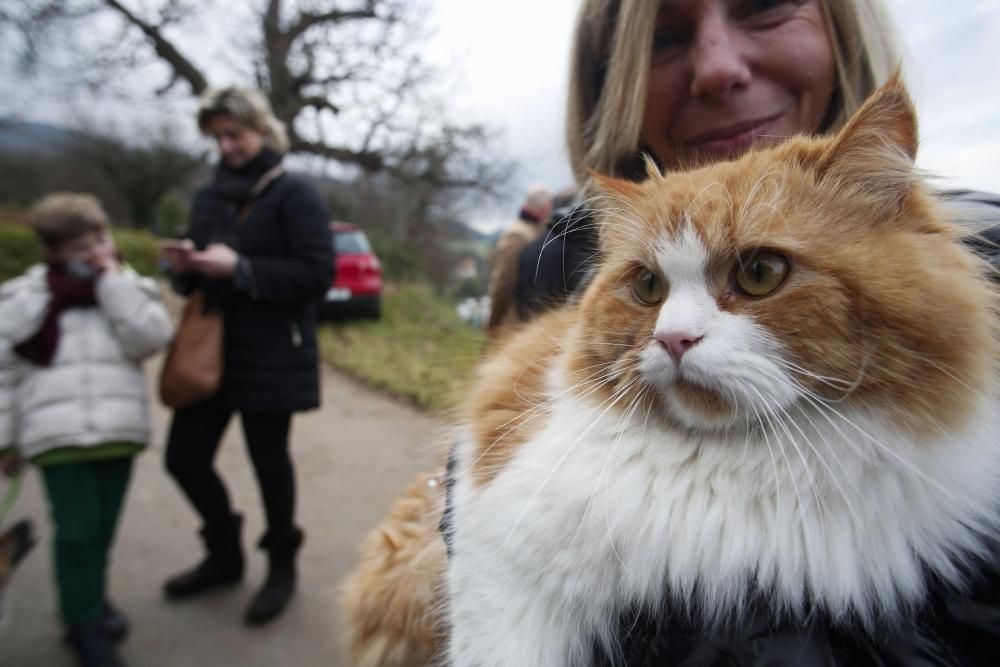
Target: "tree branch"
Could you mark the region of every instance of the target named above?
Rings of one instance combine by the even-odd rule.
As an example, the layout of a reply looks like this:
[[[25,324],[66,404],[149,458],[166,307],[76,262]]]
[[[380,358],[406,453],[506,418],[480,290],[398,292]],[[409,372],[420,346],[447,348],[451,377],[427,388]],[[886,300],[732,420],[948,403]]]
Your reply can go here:
[[[311,13],[302,13],[298,20],[289,29],[286,34],[291,43],[311,28],[318,25],[333,23],[339,23],[352,20],[371,19],[376,17],[374,0],[368,0],[366,8],[355,10],[332,10],[327,12]]]
[[[322,95],[314,95],[312,96],[305,96],[298,99],[295,105],[296,109],[294,115],[297,116],[299,111],[306,108],[313,108],[318,111],[327,110],[336,115],[340,113],[341,108]]]
[[[203,93],[208,87],[207,80],[200,70],[177,50],[163,35],[159,27],[145,22],[116,0],[104,0],[105,4],[119,13],[130,23],[140,29],[151,42],[157,55],[171,66],[177,76],[187,81],[196,95]]]
[[[379,171],[385,167],[384,158],[380,153],[360,151],[304,140],[293,133],[290,138],[292,151],[300,151],[318,155],[345,163],[353,164],[369,172]]]

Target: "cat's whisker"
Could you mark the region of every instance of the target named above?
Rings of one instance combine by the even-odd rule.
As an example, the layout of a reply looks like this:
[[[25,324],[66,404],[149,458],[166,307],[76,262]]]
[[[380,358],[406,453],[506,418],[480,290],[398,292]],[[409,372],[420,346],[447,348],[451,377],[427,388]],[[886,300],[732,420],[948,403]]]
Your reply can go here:
[[[485,455],[508,435],[527,423],[544,414],[547,407],[557,400],[572,393],[583,399],[594,393],[607,384],[609,380],[615,378],[622,372],[626,372],[634,369],[628,365],[621,369],[607,369],[615,364],[615,362],[608,362],[590,366],[583,370],[599,367],[598,371],[577,382],[527,411],[520,413],[502,424],[497,428],[502,428],[511,424],[511,426],[494,439],[490,444],[463,472],[467,472],[478,464]],[[579,389],[586,387],[586,391],[580,392]]]
[[[527,423],[545,414],[545,408],[560,398],[576,392],[582,387],[590,385],[587,391],[577,394],[582,397],[586,397],[595,392],[607,383],[608,379],[615,376],[614,371],[604,372],[614,362],[598,364],[587,369],[598,366],[604,369],[597,371],[586,378],[568,387],[562,391],[530,409],[515,416],[500,425],[498,429],[509,427],[501,433],[467,466],[457,473],[457,475],[465,475],[482,464],[482,460],[501,442],[509,435]]]
[[[814,402],[807,398],[817,409],[818,413],[826,417],[830,422],[832,427],[836,428],[827,415],[831,414],[841,420],[848,425],[864,438],[874,445],[877,451],[889,457],[917,479],[933,486],[950,500],[954,500],[954,496],[943,484],[929,476],[915,466],[903,456],[894,451],[892,447],[878,440],[839,411],[821,403]],[[853,447],[859,447],[858,443],[853,443],[852,439],[837,428],[844,442]]]
[[[633,400],[620,417],[616,424],[616,428],[619,432],[613,443],[610,453],[599,475],[581,518],[574,540],[578,537],[582,530],[594,500],[598,492],[601,483],[609,467],[616,449],[622,438],[624,431],[619,428],[630,419],[639,400],[638,397]]]
[[[501,549],[501,553],[506,553],[510,539],[517,530],[527,513],[533,506],[538,496],[558,469],[577,445],[616,404],[624,397],[626,390],[639,381],[638,375],[596,407],[595,411],[607,405],[601,413],[595,417],[587,427],[581,431],[560,456],[555,465],[546,476],[525,505],[505,539]]]
[[[610,519],[608,488],[609,484],[605,485],[604,502],[606,531],[610,546],[623,571],[627,571],[627,567],[614,541],[611,528]],[[624,432],[620,432],[616,440],[609,462],[613,459],[614,454],[624,435]],[[647,384],[640,392],[633,403],[637,407],[645,392],[649,388]]]
[[[843,499],[850,515],[856,525],[862,525],[861,516],[852,503],[849,495],[841,484],[839,477],[813,442],[798,423],[788,412],[786,408],[779,405],[778,407],[785,415],[788,421],[800,434],[804,443],[812,450],[820,464],[824,467],[829,474],[831,481]],[[794,403],[820,437],[833,457],[838,466],[843,470],[843,465],[836,453],[836,449],[830,444],[821,430],[815,428],[815,424],[800,404]]]
[[[789,372],[790,376],[799,375],[814,379],[819,383],[844,392],[836,398],[823,397],[810,390],[796,380],[794,387],[799,392],[807,392],[814,398],[825,403],[834,404],[844,402],[863,382],[865,363],[859,370],[858,377],[851,381],[821,375],[808,370],[788,360],[775,355],[761,353],[761,356]],[[774,380],[784,382],[791,379],[781,374],[771,373],[762,368],[755,368],[756,371]]]
[[[757,202],[755,201],[765,185],[772,182],[776,187],[772,199],[768,204],[774,207],[774,203],[780,198],[783,190],[782,185],[777,176],[778,167],[776,165],[770,167],[758,176],[745,199],[739,214],[740,222],[743,223],[747,222],[750,217],[751,210],[751,205],[757,207]]]
[[[775,508],[776,516],[780,517],[783,516],[781,511],[783,494],[780,474],[778,468],[777,462],[768,431],[768,429],[755,405],[751,401],[750,407],[753,412],[768,451],[771,462],[775,485],[774,498],[775,496]],[[800,498],[794,480],[794,474],[791,477],[796,498]],[[786,466],[790,473],[792,472],[787,460],[782,449],[782,456],[785,460]],[[773,539],[777,540],[776,534]],[[798,504],[801,506],[801,499]]]
[[[609,366],[613,366],[615,362],[609,362],[596,365],[603,369],[596,372],[536,405],[529,410],[521,413],[501,424],[498,428],[514,424],[498,436],[483,453],[484,456],[492,447],[500,442],[508,435],[527,423],[545,414],[545,409],[557,400],[571,393],[575,394],[579,397],[584,398],[594,393],[607,384],[609,380],[619,376],[621,371],[617,369],[607,370]],[[482,455],[474,462],[472,468],[481,459]],[[582,392],[578,391],[582,388],[587,388]],[[632,369],[625,367],[625,372]]]
[[[775,434],[775,441],[787,468],[797,503],[798,514],[800,522],[805,523],[805,504],[800,493],[793,468],[784,447],[779,433],[774,430],[774,414],[770,409],[767,401],[754,385],[746,383],[747,388],[756,394],[760,400],[762,413],[758,411],[754,403],[749,403],[760,420],[762,415],[770,427],[771,432]],[[806,473],[808,482],[812,487],[815,478],[805,459],[786,429],[786,434],[799,455]],[[767,428],[764,432],[766,438]]]
[[[607,199],[613,202],[628,207],[641,221],[648,223],[649,221],[637,206],[624,198],[605,194],[601,195],[598,195],[592,198],[595,202],[601,199]]]
[[[692,204],[688,209],[691,215],[696,215],[705,207],[717,199],[725,202],[731,218],[734,211],[734,203],[732,197],[732,193],[721,183],[717,181],[712,181],[704,186],[692,200]],[[716,194],[704,201],[701,200],[707,191],[717,188],[721,190],[722,194]]]
[[[812,492],[817,507],[823,509],[825,505],[819,493],[816,474],[809,464],[809,459],[800,447],[799,442],[788,426],[790,419],[786,419],[788,415],[781,405],[772,399],[766,406],[766,415],[768,415],[772,424],[776,423],[784,435],[787,442],[792,446],[799,458],[805,470],[808,486]],[[815,449],[800,430],[803,438],[815,453]],[[798,427],[792,421],[792,426]]]

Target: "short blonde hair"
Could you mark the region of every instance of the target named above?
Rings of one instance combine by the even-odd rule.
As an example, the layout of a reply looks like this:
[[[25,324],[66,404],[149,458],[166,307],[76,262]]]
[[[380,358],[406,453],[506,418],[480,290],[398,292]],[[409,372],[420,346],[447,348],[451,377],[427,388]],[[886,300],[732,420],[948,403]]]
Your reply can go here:
[[[650,54],[659,0],[584,0],[577,19],[572,54],[566,124],[568,149],[573,172],[579,184],[587,181],[587,169],[618,176],[631,177],[641,165],[639,158],[641,131],[650,65]],[[840,127],[875,89],[887,80],[899,63],[890,21],[881,0],[818,0],[833,48],[837,86],[823,131]]]
[[[59,192],[47,195],[33,205],[28,214],[29,224],[46,247],[54,249],[65,243],[90,233],[107,231],[110,227],[110,220],[97,198],[89,194]]]
[[[228,87],[207,90],[200,99],[197,115],[198,128],[206,134],[208,124],[213,117],[224,114],[232,117],[247,127],[264,135],[266,145],[281,153],[288,152],[289,142],[285,124],[276,117],[266,96],[258,89],[235,87]]]

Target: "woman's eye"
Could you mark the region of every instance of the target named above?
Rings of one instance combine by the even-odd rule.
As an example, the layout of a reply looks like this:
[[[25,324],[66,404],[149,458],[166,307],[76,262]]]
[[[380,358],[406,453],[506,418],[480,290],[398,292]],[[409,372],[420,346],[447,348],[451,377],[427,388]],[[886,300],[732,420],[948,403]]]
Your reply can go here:
[[[636,275],[633,281],[633,292],[638,301],[646,305],[657,305],[664,299],[664,284],[658,275],[646,269],[642,269]]]
[[[737,288],[746,295],[754,297],[761,297],[769,295],[777,290],[784,282],[790,272],[791,265],[787,258],[777,253],[769,252],[759,252],[740,262],[736,269],[735,280]]]
[[[803,0],[745,0],[738,3],[733,12],[733,16],[738,19],[749,19],[776,14],[780,14],[784,10],[793,9],[797,6],[803,3]]]
[[[664,52],[683,45],[688,41],[688,33],[680,28],[668,26],[659,27],[654,31],[652,51],[655,56]]]

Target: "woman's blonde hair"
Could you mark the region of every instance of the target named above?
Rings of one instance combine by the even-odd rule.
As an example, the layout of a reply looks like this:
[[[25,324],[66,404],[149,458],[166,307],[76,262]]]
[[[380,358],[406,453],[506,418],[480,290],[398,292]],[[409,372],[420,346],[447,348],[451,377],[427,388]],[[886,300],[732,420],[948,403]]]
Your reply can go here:
[[[641,147],[640,140],[655,23],[659,0],[584,0],[578,16],[572,52],[566,126],[568,147],[572,169],[579,183],[587,181],[587,168],[603,173],[627,177],[634,174]],[[880,0],[818,0],[833,47],[837,85],[823,130],[838,128],[880,84],[886,81],[899,63],[890,22]]]
[[[265,145],[281,153],[287,152],[289,148],[289,140],[284,123],[275,117],[267,97],[257,89],[234,87],[207,90],[201,97],[197,114],[198,127],[203,133],[207,132],[208,123],[213,117],[223,114],[231,116],[247,127],[261,133],[265,138]]]

